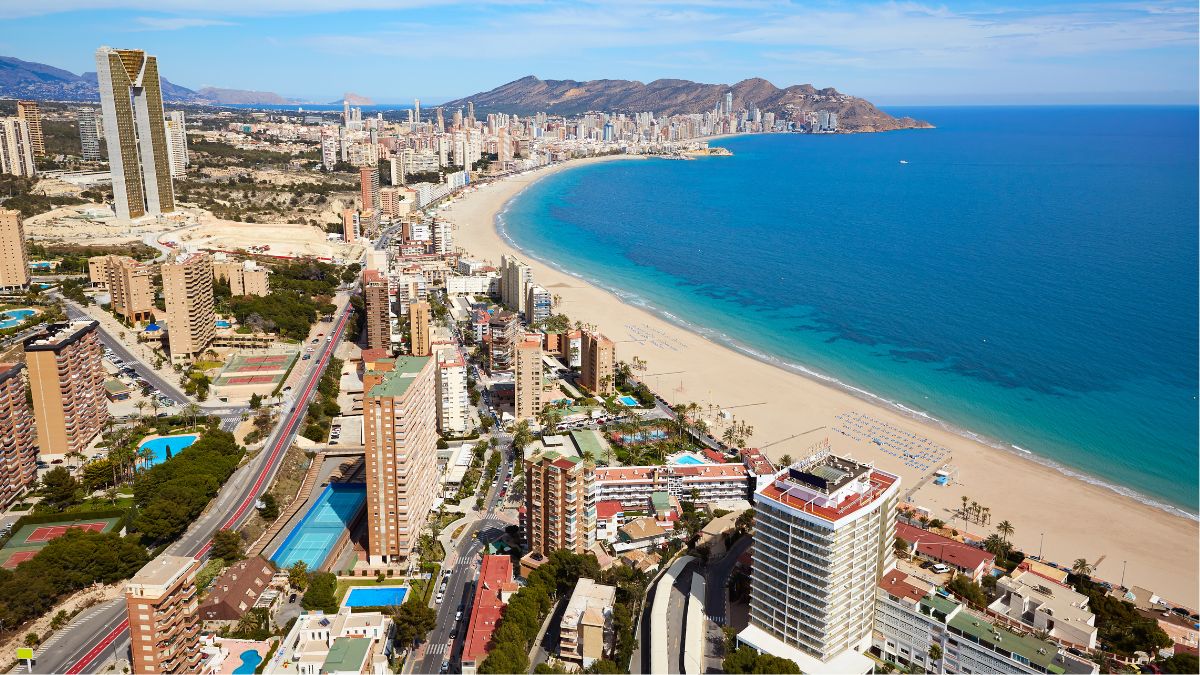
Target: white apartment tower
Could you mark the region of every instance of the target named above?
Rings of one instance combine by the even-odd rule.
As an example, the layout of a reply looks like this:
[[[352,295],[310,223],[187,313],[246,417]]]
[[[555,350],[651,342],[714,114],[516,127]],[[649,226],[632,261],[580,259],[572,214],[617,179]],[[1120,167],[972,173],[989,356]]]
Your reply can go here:
[[[756,514],[749,624],[738,636],[738,641],[758,651],[794,660],[803,672],[870,673],[873,661],[862,654],[871,648],[877,583],[891,562],[900,477],[829,453],[827,442],[812,455],[782,471],[755,494]]]
[[[82,154],[82,160],[87,161],[100,161],[101,157],[98,125],[97,124],[96,109],[91,107],[81,107],[78,112],[78,123]]]
[[[32,137],[27,121],[16,117],[0,118],[0,173],[32,178],[36,175]]]
[[[458,435],[466,433],[470,424],[469,417],[470,405],[467,384],[467,367],[463,356],[455,349],[442,349],[437,352],[437,383],[438,395],[437,402],[438,424],[439,431],[444,434],[451,433]]]
[[[189,163],[186,134],[186,125],[183,111],[171,111],[165,120],[166,136],[170,161],[170,173],[173,178],[185,175]]]

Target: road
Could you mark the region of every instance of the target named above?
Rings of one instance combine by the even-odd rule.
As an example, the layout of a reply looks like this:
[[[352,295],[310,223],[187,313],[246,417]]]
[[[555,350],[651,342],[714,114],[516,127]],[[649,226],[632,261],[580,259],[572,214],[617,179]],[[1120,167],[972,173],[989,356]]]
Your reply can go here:
[[[206,557],[213,533],[218,530],[236,528],[244,522],[252,512],[254,502],[270,483],[285,452],[299,431],[307,404],[325,367],[339,342],[351,313],[348,300],[335,317],[335,327],[330,333],[332,340],[323,341],[302,380],[298,395],[272,433],[262,451],[234,473],[205,512],[182,537],[167,549],[167,554]],[[82,615],[62,630],[62,636],[53,638],[53,648],[39,653],[32,672],[76,674],[95,671],[111,659],[127,653],[129,646],[128,626],[124,601],[119,599],[99,606]]]

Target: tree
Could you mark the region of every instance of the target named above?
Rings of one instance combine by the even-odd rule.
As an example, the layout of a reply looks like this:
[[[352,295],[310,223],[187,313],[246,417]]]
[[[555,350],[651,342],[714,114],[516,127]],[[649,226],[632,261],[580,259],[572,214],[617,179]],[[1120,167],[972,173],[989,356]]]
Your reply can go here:
[[[734,674],[763,674],[768,673],[791,674],[799,674],[801,671],[798,665],[793,661],[768,654],[761,654],[747,646],[742,646],[727,655],[724,660],[723,665],[724,672]]]
[[[405,649],[417,641],[423,639],[436,625],[437,615],[436,611],[419,601],[414,594],[410,600],[395,608],[392,615],[395,627],[395,642],[398,647]]]
[[[1162,672],[1175,674],[1192,673],[1196,673],[1200,672],[1200,659],[1195,654],[1183,653],[1178,653],[1161,662]]]
[[[271,522],[278,518],[280,513],[278,503],[273,494],[265,493],[261,498],[264,507],[260,510],[260,514],[264,520]]]
[[[308,588],[303,597],[301,603],[302,607],[307,610],[321,610],[328,614],[336,613],[338,606],[336,599],[336,576],[329,572],[316,572],[311,575]]]
[[[1015,531],[1014,527],[1008,520],[1003,520],[996,526],[996,530],[1000,533],[1006,542],[1008,541]]]
[[[249,403],[249,408],[253,410],[260,409],[262,404],[262,396],[254,392],[250,398]]]
[[[780,464],[784,466],[789,466],[793,463],[793,459],[791,455],[786,453],[780,457]]]
[[[741,534],[746,534],[753,531],[755,515],[755,510],[752,508],[745,510],[739,514],[735,522],[735,531]]]
[[[1078,558],[1073,562],[1072,571],[1077,575],[1083,577],[1090,576],[1094,570],[1094,566],[1089,563],[1086,558]]]
[[[232,530],[218,530],[214,535],[211,541],[211,554],[215,557],[220,558],[229,563],[243,559],[243,554],[242,550],[243,542],[241,535],[237,532]]]
[[[296,562],[288,569],[289,583],[292,587],[300,591],[306,590],[308,583],[308,574],[306,561],[301,560]]]
[[[895,537],[893,543],[894,552],[897,556],[906,558],[909,550],[909,543],[900,537]]]
[[[249,640],[265,640],[272,635],[270,615],[267,608],[252,608],[243,615],[235,626],[229,633],[227,637],[231,638]]]
[[[56,467],[45,474],[42,479],[42,488],[43,502],[56,511],[60,511],[80,503],[79,490],[79,483],[65,467]]]
[[[965,575],[958,574],[947,584],[947,588],[953,592],[966,600],[971,604],[978,608],[982,608],[987,606],[986,596],[980,586]]]
[[[943,653],[941,646],[937,644],[934,644],[930,646],[928,654],[931,660],[936,661],[942,659]]]

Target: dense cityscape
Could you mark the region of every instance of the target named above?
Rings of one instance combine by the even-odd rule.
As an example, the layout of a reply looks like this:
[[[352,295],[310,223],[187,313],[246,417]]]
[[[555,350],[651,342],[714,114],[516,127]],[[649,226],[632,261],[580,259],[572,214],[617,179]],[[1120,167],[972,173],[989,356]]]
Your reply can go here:
[[[760,445],[741,411],[672,389],[671,377],[593,325],[586,304],[569,302],[520,255],[465,247],[456,208],[478,196],[562,167],[611,157],[717,162],[730,151],[709,143],[732,133],[844,133],[834,110],[777,114],[725,97],[710,111],[670,115],[639,111],[520,115],[413,104],[374,112],[346,100],[341,110],[164,104],[158,60],[141,50],[100,47],[95,53],[100,104],[0,100],[0,290],[0,407],[0,652],[7,671],[40,673],[823,673],[1067,673],[1196,671],[1196,609],[1134,582],[1092,559],[1055,560],[1013,542],[1015,528],[1002,511],[967,498],[947,509],[922,502],[918,490],[958,480],[946,450],[899,427],[846,410],[845,425]],[[918,483],[847,451],[841,440],[866,424],[873,439],[919,473]]]

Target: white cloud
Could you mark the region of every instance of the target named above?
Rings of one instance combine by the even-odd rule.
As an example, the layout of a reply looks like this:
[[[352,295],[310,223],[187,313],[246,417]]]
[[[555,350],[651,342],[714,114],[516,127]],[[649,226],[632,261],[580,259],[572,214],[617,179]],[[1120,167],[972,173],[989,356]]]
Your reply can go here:
[[[142,16],[135,19],[137,26],[134,30],[149,31],[167,31],[198,27],[219,26],[225,26],[236,25],[229,21],[190,17],[154,17]]]

